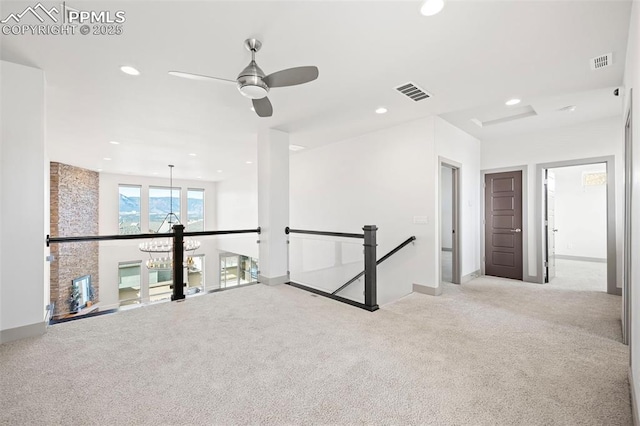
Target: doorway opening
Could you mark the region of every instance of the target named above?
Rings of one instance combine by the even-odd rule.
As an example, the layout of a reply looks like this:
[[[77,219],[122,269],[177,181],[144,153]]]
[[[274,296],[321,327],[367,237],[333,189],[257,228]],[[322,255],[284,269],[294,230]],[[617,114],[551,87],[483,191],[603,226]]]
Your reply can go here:
[[[541,164],[537,165],[538,196],[537,203],[539,207],[536,220],[537,224],[538,251],[537,274],[541,283],[549,283],[566,286],[578,290],[605,291],[609,294],[621,295],[622,289],[617,287],[615,199],[615,157],[607,156]],[[562,266],[568,266],[563,273],[563,279],[559,280]],[[583,262],[580,266],[574,262]],[[566,192],[569,195],[558,195]],[[551,183],[547,180],[551,176]],[[559,197],[563,197],[559,204]]]
[[[459,196],[460,168],[459,164],[440,159],[440,251],[439,255],[440,261],[440,282],[459,284],[461,279],[460,275],[459,222]]]
[[[544,226],[546,259],[544,266],[544,283],[556,283],[568,288],[590,291],[607,291],[607,167],[605,162],[545,169],[545,191]]]

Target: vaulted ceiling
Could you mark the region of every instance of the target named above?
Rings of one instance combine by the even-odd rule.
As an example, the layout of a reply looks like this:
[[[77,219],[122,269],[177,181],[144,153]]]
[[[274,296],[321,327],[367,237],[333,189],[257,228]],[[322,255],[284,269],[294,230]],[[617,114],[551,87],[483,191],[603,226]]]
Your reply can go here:
[[[436,113],[480,139],[535,129],[567,125],[620,113],[621,103],[610,92],[622,83],[631,1],[555,1],[448,1],[442,13],[428,18],[419,14],[420,1],[181,1],[69,1],[65,4],[79,10],[126,11],[122,35],[29,36],[2,35],[1,59],[44,69],[47,82],[47,131],[50,159],[110,173],[165,174],[168,162],[176,164],[176,177],[218,180],[246,172],[255,165],[257,131],[270,127],[290,132],[292,143],[312,148]],[[171,69],[234,79],[251,58],[242,43],[247,37],[256,37],[264,43],[256,59],[266,73],[300,65],[317,65],[321,71],[318,80],[305,85],[272,90],[273,118],[258,118],[250,108],[250,102],[231,85],[181,79],[167,75]],[[516,97],[523,100],[519,107],[531,106],[538,116],[480,128],[470,120],[509,115],[505,100]],[[415,103],[393,89],[411,80],[434,96]],[[589,69],[590,58],[613,52],[613,65],[596,71]],[[0,15],[19,12],[31,3],[2,1]],[[119,71],[122,65],[132,65],[142,73],[132,77]],[[557,110],[568,105],[577,105],[574,113]],[[382,116],[373,112],[381,105],[389,110]]]

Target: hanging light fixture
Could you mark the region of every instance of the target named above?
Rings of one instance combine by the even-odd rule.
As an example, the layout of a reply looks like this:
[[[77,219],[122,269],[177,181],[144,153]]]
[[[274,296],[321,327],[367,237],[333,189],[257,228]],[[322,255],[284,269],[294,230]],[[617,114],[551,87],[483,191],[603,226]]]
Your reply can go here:
[[[421,14],[425,16],[432,16],[437,14],[443,9],[444,5],[444,0],[425,0],[421,8]]]
[[[171,270],[173,266],[173,243],[172,239],[154,239],[150,241],[141,243],[139,246],[140,251],[149,253],[150,258],[146,263],[147,269],[164,270]],[[173,182],[172,173],[174,165],[167,165],[170,169],[170,210],[156,231],[158,234],[165,224],[168,224],[169,232],[173,232],[173,225],[181,223],[178,216],[173,211]],[[193,254],[200,246],[200,242],[192,239],[185,239],[183,245],[184,251],[190,253],[183,258],[185,258],[184,267],[188,267],[194,264]],[[154,257],[154,253],[162,253],[167,255]]]

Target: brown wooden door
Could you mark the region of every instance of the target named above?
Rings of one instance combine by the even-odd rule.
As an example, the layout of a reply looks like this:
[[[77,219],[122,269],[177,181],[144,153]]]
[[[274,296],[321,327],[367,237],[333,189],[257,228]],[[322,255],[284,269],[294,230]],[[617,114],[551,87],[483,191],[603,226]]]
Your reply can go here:
[[[486,275],[522,280],[523,275],[522,264],[522,171],[489,174],[485,174],[485,271]]]

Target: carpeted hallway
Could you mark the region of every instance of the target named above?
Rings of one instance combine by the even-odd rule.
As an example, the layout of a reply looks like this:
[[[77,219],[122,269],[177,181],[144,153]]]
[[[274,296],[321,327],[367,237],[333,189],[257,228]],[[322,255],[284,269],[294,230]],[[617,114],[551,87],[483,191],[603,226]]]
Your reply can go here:
[[[192,298],[180,303],[168,303],[52,326],[44,337],[0,345],[0,424],[37,424],[391,424],[484,425],[631,425],[627,372],[629,348],[620,343],[620,298],[600,292],[587,292],[483,277],[463,286],[448,285],[440,298],[413,293],[373,314],[287,286],[253,286]]]

